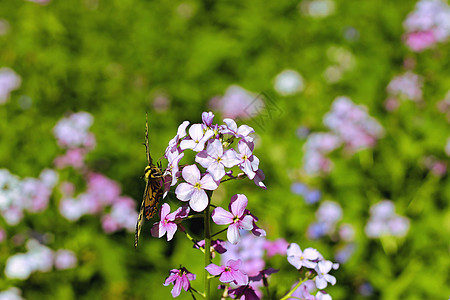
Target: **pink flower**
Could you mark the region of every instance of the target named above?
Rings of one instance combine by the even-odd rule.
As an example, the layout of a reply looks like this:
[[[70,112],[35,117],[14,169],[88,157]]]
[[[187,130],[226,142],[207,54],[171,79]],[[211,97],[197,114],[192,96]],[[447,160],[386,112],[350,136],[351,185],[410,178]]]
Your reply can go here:
[[[166,278],[165,283],[162,285],[167,286],[172,283],[174,286],[171,292],[174,298],[179,296],[182,288],[187,292],[190,288],[190,281],[191,281],[196,279],[196,275],[189,272],[186,268],[182,267],[179,269],[173,269],[170,271],[170,275]]]
[[[230,168],[240,163],[240,160],[233,148],[224,152],[223,146],[219,140],[215,139],[215,140],[209,143],[206,150],[199,152],[196,156],[195,161],[207,169],[207,172],[211,174],[215,181],[220,181],[225,174],[225,167]]]
[[[229,206],[229,210],[232,212],[229,212],[218,206],[212,213],[212,218],[215,223],[219,225],[229,225],[227,232],[227,237],[229,241],[233,244],[237,244],[240,240],[239,229],[249,230],[253,229],[253,217],[247,213],[246,208],[248,201],[247,197],[242,194],[237,194],[232,197]]]
[[[294,266],[295,268],[300,269],[303,265],[307,268],[314,269],[318,263],[315,262],[319,257],[319,252],[315,249],[311,248],[307,248],[302,252],[299,245],[295,243],[291,243],[287,249],[287,253],[288,257],[287,258],[290,264]]]
[[[288,242],[284,239],[280,238],[274,241],[265,241],[264,248],[267,252],[267,257],[271,257],[277,254],[286,255],[288,246],[289,246]]]
[[[227,250],[225,246],[226,244],[226,242],[222,240],[218,239],[219,240],[212,240],[211,243],[211,250],[213,250],[220,254],[222,254],[226,252]],[[205,240],[200,240],[202,241],[197,242],[197,244],[194,244],[194,248],[198,249],[198,245],[199,246],[202,248],[204,248],[205,244]],[[212,254],[214,258],[214,251]]]
[[[186,183],[181,183],[176,187],[175,193],[178,199],[182,201],[189,201],[190,206],[193,210],[198,212],[203,211],[207,207],[208,203],[208,196],[204,190],[215,190],[218,186],[219,183],[215,181],[210,174],[206,174],[201,179],[201,175],[196,165],[190,165],[183,168],[182,172],[182,176]]]
[[[212,125],[213,117],[214,119],[214,114],[211,112],[203,112],[202,115],[202,119],[203,123],[206,127],[210,127]]]
[[[68,250],[61,249],[55,252],[55,265],[56,269],[61,270],[69,269],[75,267],[77,263],[77,259],[75,255],[72,251]]]
[[[225,266],[218,266],[214,264],[210,264],[205,268],[211,275],[216,276],[220,275],[219,280],[224,283],[228,283],[232,282],[238,285],[244,285],[248,284],[248,276],[240,271],[241,261],[239,260],[229,260]]]
[[[177,229],[177,223],[175,222],[177,219],[181,219],[185,217],[189,214],[189,207],[181,207],[172,213],[170,213],[170,208],[169,204],[165,203],[161,206],[160,215],[160,222],[155,223],[151,230],[152,236],[160,238],[167,233],[167,241],[170,241],[173,237]]]
[[[428,48],[429,48],[437,42],[437,40],[432,30],[428,30],[426,31],[421,31],[408,33],[406,36],[406,43],[408,47],[412,50],[416,52],[420,52]]]

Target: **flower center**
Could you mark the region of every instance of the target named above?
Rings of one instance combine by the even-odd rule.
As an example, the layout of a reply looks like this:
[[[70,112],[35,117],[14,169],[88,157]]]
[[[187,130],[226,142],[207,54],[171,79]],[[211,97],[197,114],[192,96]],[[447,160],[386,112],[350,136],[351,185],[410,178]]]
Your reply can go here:
[[[243,160],[247,160],[248,159],[247,155],[244,155],[243,158]]]
[[[236,215],[233,219],[233,223],[235,223],[239,221],[239,217],[237,216]]]
[[[217,162],[221,162],[222,160],[221,156],[220,158],[219,156],[217,159]]]
[[[198,183],[195,183],[194,188],[197,188],[199,191],[201,189],[201,185],[200,182],[196,182]]]

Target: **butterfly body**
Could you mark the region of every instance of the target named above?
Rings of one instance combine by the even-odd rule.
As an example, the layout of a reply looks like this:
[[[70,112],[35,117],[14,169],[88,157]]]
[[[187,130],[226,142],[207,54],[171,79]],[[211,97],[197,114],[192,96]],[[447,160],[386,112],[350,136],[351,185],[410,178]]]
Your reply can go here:
[[[148,143],[148,122],[146,122],[146,138],[145,142],[148,165],[144,170],[144,177],[146,184],[137,222],[136,226],[135,239],[135,247],[137,247],[140,234],[143,222],[144,215],[149,220],[157,213],[158,209],[158,205],[160,200],[163,196],[163,172],[160,164],[155,165],[152,163],[152,159],[150,155]]]

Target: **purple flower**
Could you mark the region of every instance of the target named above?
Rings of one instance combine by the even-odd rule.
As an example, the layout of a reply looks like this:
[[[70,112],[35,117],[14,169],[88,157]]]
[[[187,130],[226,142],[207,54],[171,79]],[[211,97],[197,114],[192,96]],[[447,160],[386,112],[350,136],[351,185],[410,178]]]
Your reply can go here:
[[[196,275],[189,272],[186,268],[182,267],[179,269],[173,269],[170,271],[170,275],[166,278],[165,283],[162,285],[167,286],[171,283],[175,284],[171,292],[174,298],[179,296],[182,288],[187,292],[190,288],[190,281],[194,280],[196,279]]]
[[[180,153],[177,151],[173,151],[175,152],[171,152],[167,153],[168,164],[167,168],[165,172],[165,175],[170,175],[171,177],[171,181],[170,186],[174,186],[177,182],[177,174],[179,171],[179,165],[178,167],[179,162],[184,155],[184,153]]]
[[[332,269],[333,265],[334,264],[330,261],[319,261],[315,269],[318,275],[315,279],[316,285],[318,289],[322,289],[326,288],[327,284],[327,282],[331,283],[333,286],[336,282],[336,278],[333,276],[328,274],[328,272]]]
[[[253,229],[253,216],[246,214],[246,207],[248,203],[248,200],[246,196],[242,194],[237,194],[232,197],[229,206],[229,210],[232,212],[229,212],[218,206],[212,213],[212,218],[215,223],[219,225],[229,225],[227,232],[227,237],[229,241],[233,244],[237,244],[240,240],[239,229],[249,230]]]
[[[218,239],[219,240],[212,240],[211,243],[211,250],[213,250],[220,254],[222,254],[226,252],[227,250],[225,247],[226,242],[222,240]],[[197,242],[197,244],[194,244],[194,248],[198,249],[198,245],[199,246],[202,248],[204,248],[205,244],[205,240],[200,240],[202,241]],[[213,254],[214,256],[214,253]]]
[[[287,253],[288,257],[287,258],[290,264],[294,266],[295,268],[299,269],[303,266],[311,269],[316,268],[317,263],[313,261],[319,258],[319,254],[317,250],[312,248],[307,248],[302,252],[298,244],[292,242],[287,249]]]
[[[263,181],[265,178],[264,172],[260,169],[259,168],[256,172],[254,179],[254,183],[258,186],[264,189],[267,189]]]
[[[155,223],[151,230],[152,236],[160,238],[167,233],[167,241],[170,241],[173,237],[177,229],[177,225],[176,220],[186,217],[189,213],[189,207],[181,207],[172,213],[170,213],[170,208],[169,204],[165,203],[161,206],[160,215],[160,222]]]
[[[240,160],[233,148],[224,152],[221,142],[216,139],[209,143],[206,150],[200,151],[196,156],[195,161],[207,169],[207,172],[211,174],[215,181],[220,181],[225,174],[225,167],[230,168],[240,163]]]
[[[177,135],[169,141],[169,144],[165,151],[165,157],[167,158],[169,153],[174,152],[177,150],[178,144],[180,140],[186,136],[186,129],[189,124],[189,122],[188,121],[184,121],[178,128]]]
[[[261,298],[257,295],[255,290],[252,286],[246,285],[239,287],[235,289],[230,289],[228,293],[233,299],[248,300],[260,300]]]
[[[259,159],[255,156],[253,154],[254,145],[253,142],[248,142],[244,140],[240,140],[238,144],[239,154],[240,160],[241,158],[241,162],[239,165],[240,169],[244,171],[244,172],[248,177],[250,179],[254,179],[256,172],[258,169],[259,163]]]
[[[292,295],[293,298],[288,298],[291,299],[297,299],[312,300],[316,300],[314,296],[310,294],[314,289],[315,291],[315,286],[314,281],[310,280],[308,280],[302,284],[296,289]],[[296,283],[291,287],[293,288],[297,283]]]
[[[213,117],[214,119],[214,114],[211,112],[203,112],[202,115],[202,119],[203,123],[206,127],[210,127],[212,125]]]
[[[69,269],[75,267],[77,263],[77,259],[75,255],[72,251],[68,250],[61,249],[55,252],[55,260],[54,264],[56,269],[61,270]]]
[[[210,264],[205,268],[211,275],[216,276],[220,275],[219,280],[224,283],[232,282],[238,285],[248,285],[248,276],[240,271],[241,261],[239,260],[229,260],[225,266],[218,266],[214,264]]]
[[[197,152],[202,151],[207,140],[211,138],[214,134],[215,133],[211,130],[207,130],[205,133],[202,126],[202,124],[193,124],[189,129],[189,135],[191,139],[186,139],[182,140],[180,144],[180,148],[184,151],[186,149],[192,149],[192,150]]]
[[[177,198],[182,201],[189,201],[190,206],[193,210],[198,212],[203,211],[207,207],[208,203],[208,196],[204,190],[215,190],[218,186],[219,183],[215,181],[210,174],[205,174],[202,178],[199,170],[196,165],[190,165],[183,168],[182,172],[182,176],[186,183],[180,183],[177,187],[175,191]]]

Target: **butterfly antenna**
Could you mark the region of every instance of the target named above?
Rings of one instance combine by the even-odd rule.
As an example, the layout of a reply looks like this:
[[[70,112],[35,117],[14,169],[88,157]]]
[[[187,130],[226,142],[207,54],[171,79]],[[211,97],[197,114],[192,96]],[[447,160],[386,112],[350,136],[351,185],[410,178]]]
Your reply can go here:
[[[148,124],[148,115],[146,112],[146,127],[145,142],[146,152],[148,164],[151,165],[152,163],[152,159],[150,153],[149,146],[149,142],[148,131],[149,133]]]

